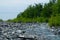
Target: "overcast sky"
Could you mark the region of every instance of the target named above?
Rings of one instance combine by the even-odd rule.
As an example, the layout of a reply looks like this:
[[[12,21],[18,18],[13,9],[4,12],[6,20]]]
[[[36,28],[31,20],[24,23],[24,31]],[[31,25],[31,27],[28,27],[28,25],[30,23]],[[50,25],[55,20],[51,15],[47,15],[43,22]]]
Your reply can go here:
[[[19,13],[25,10],[28,6],[32,4],[32,5],[36,3],[48,3],[50,1],[46,0],[0,0],[0,19],[7,20],[8,19],[12,19],[16,17]]]

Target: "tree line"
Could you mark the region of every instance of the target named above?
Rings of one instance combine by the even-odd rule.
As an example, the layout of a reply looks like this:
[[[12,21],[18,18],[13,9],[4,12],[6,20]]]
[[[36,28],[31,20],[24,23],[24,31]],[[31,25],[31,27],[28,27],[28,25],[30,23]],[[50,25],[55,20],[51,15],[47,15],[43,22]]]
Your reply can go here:
[[[26,8],[28,9],[26,9],[22,12],[19,13],[16,18],[15,18],[11,20],[7,20],[7,22],[20,22],[18,23],[23,22],[23,23],[32,22],[36,22],[34,23],[39,22],[40,23],[45,22],[49,24],[51,26],[60,26],[60,0],[51,0],[53,1],[50,0],[49,3],[45,3],[44,5],[40,3],[39,4],[31,5],[28,7]]]

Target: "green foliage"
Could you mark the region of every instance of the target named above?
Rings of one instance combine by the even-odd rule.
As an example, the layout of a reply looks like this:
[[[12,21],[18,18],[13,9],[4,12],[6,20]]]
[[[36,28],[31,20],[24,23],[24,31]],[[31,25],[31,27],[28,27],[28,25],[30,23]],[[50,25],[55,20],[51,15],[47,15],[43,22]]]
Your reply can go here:
[[[50,0],[50,2],[55,3],[57,1],[55,0]]]
[[[20,15],[27,18],[33,18],[38,16],[39,18],[40,16],[40,14],[42,10],[42,5],[40,4],[36,4],[33,6],[31,5]]]
[[[52,26],[56,26],[54,27],[59,26],[60,26],[60,13],[58,16],[56,13],[56,16],[51,16],[51,18],[49,20],[49,25]]]
[[[52,10],[53,3],[51,2],[49,3],[44,5],[43,12],[42,10],[41,16],[46,17],[50,17],[53,11]]]
[[[60,0],[57,0],[57,4],[56,2],[52,7],[53,11],[52,9],[53,14],[52,14],[50,19],[49,20],[49,25],[52,26],[56,26],[54,27],[60,26]]]
[[[0,22],[3,22],[2,18],[1,20],[0,18]]]
[[[39,3],[40,4],[31,5],[25,10],[24,11],[19,13],[17,16],[17,18],[14,18],[13,20],[9,20],[7,21],[18,22],[24,22],[22,23],[31,22],[48,22],[50,26],[60,26],[60,18],[59,20],[60,16],[60,0],[55,1],[57,0],[51,0],[50,2],[43,5]]]

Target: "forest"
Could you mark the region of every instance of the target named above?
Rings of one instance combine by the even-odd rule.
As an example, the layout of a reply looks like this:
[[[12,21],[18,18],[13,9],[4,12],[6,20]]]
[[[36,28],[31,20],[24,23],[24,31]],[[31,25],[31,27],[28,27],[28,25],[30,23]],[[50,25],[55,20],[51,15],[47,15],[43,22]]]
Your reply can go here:
[[[47,22],[45,23],[47,23],[51,26],[56,26],[54,27],[59,26],[60,26],[60,0],[51,0],[53,1],[50,0],[49,3],[45,3],[44,5],[40,3],[38,4],[28,6],[24,11],[19,13],[16,18],[12,19],[8,19],[7,22],[15,22],[22,23],[20,22],[27,23],[33,23],[31,22],[38,23],[36,22],[41,23]],[[1,19],[1,21],[2,21],[2,20]]]

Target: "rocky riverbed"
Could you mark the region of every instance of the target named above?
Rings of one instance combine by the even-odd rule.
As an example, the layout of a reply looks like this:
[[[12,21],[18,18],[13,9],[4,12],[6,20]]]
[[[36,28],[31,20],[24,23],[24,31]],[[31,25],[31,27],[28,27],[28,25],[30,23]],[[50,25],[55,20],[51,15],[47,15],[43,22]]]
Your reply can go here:
[[[12,23],[0,22],[0,40],[56,40],[60,40],[60,29],[56,29],[53,27],[54,28],[50,28],[48,25],[48,23]],[[27,39],[28,37],[30,39]],[[21,39],[21,37],[22,37],[22,38]],[[26,39],[25,39],[25,38],[26,38]]]

